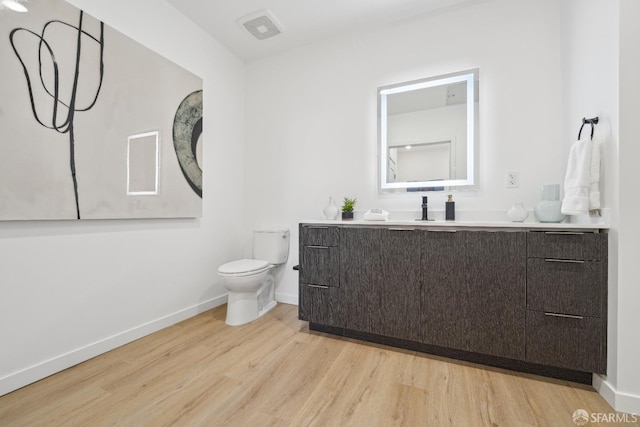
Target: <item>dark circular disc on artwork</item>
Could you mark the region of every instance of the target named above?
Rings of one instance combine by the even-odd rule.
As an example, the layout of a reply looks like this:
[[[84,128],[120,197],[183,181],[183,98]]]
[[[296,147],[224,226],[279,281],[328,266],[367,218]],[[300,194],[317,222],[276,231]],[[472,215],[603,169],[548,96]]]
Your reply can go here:
[[[198,90],[191,93],[181,102],[175,114],[173,128],[173,142],[179,164],[184,175],[189,185],[198,196],[202,198],[202,171],[197,161],[196,154],[197,143],[202,133],[202,113],[203,109],[202,90]]]

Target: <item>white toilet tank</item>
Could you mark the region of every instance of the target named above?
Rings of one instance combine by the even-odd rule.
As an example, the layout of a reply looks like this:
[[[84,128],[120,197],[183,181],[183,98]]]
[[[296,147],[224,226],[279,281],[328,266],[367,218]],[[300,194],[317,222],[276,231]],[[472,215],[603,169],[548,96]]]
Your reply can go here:
[[[274,265],[284,264],[287,261],[289,252],[289,240],[290,234],[288,229],[260,229],[253,232],[253,258],[259,260],[264,260]]]

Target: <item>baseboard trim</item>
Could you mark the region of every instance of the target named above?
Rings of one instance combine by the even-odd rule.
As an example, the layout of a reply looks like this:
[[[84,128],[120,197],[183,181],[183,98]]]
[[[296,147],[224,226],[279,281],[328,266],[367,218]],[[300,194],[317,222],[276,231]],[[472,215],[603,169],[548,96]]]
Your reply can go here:
[[[11,392],[56,373],[150,334],[223,304],[227,302],[227,294],[194,305],[114,335],[79,348],[0,378],[0,396]]]
[[[276,301],[292,305],[298,305],[298,295],[286,294],[276,292],[275,297]]]
[[[615,411],[631,414],[640,414],[640,396],[633,395],[620,392],[602,376],[594,374],[593,379],[593,386],[598,392],[612,407]]]

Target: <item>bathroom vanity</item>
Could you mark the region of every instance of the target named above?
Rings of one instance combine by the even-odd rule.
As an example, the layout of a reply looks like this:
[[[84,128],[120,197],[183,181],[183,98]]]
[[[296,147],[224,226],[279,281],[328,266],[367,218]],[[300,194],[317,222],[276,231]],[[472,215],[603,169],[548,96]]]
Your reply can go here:
[[[360,221],[350,223],[328,221],[301,223],[299,227],[300,274],[299,279],[299,318],[309,322],[310,329],[496,366],[591,384],[593,373],[606,373],[607,283],[607,230],[590,225],[521,223],[481,224],[400,221],[375,223]]]

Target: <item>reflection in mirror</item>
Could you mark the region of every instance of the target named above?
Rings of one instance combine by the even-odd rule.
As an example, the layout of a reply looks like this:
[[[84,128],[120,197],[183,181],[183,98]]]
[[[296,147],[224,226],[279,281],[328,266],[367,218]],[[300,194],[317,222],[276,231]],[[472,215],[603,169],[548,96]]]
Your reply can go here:
[[[441,141],[443,142],[424,143],[402,146],[390,146],[388,162],[389,168],[388,178],[389,182],[412,182],[442,180],[451,178],[451,172],[454,167],[452,164],[456,159],[452,156],[452,141]]]
[[[380,163],[380,190],[385,191],[404,191],[441,190],[448,187],[474,184],[474,155],[478,92],[478,69],[378,88]]]

